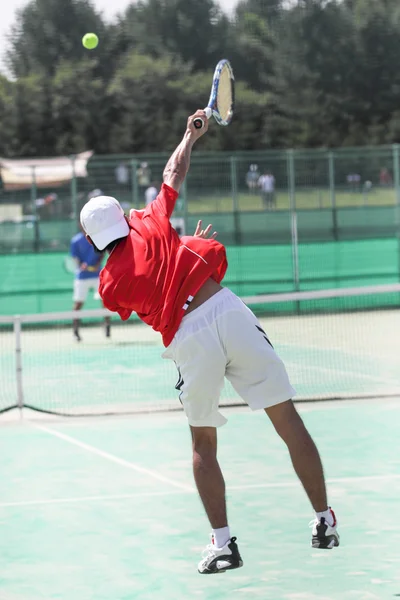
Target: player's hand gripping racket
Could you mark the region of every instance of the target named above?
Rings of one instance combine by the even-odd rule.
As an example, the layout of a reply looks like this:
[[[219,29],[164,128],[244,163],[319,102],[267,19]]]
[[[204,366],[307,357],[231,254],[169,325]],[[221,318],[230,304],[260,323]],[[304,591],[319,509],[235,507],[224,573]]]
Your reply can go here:
[[[71,256],[66,256],[63,260],[63,266],[65,271],[70,274],[77,274],[80,270],[80,268],[78,262]],[[98,271],[98,267],[96,266],[88,266],[86,270],[89,272],[96,272]]]
[[[225,126],[229,125],[233,117],[235,97],[234,77],[232,68],[229,61],[225,59],[219,62],[215,70],[209,103],[205,110],[206,115],[209,120],[213,114],[216,121],[219,125]],[[204,121],[200,118],[195,118],[194,125],[196,129],[201,129],[204,125]]]

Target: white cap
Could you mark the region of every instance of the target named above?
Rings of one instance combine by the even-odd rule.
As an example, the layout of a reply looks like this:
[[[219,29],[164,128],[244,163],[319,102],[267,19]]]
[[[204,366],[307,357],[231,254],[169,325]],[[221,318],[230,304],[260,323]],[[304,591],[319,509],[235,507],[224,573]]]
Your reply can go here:
[[[120,238],[125,237],[129,234],[129,227],[126,221],[122,207],[115,198],[106,196],[99,196],[88,201],[83,208],[80,214],[80,218],[81,224],[85,232],[93,241],[96,247],[100,250],[104,250],[111,242]]]

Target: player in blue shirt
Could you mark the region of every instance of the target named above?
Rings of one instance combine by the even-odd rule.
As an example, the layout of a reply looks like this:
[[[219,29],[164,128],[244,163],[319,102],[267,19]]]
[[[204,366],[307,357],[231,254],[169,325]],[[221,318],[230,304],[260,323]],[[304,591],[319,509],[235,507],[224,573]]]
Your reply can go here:
[[[99,254],[88,241],[84,233],[80,232],[72,238],[70,246],[70,254],[75,259],[77,266],[77,270],[74,283],[73,302],[74,300],[73,310],[80,310],[86,301],[89,290],[94,289],[94,299],[101,299],[98,292],[99,282],[99,274],[102,267],[102,263],[104,255],[103,253]],[[79,330],[79,319],[73,320],[73,329],[74,335],[77,341],[81,341]],[[110,317],[105,317],[105,327],[106,337],[110,337]]]

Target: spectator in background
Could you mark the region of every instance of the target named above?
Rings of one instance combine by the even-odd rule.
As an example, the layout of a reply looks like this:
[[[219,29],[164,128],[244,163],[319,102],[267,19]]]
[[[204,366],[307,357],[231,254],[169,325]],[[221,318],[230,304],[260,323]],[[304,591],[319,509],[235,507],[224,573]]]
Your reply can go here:
[[[271,209],[275,207],[275,178],[270,171],[266,171],[258,180],[258,185],[261,190],[262,201],[265,209]]]
[[[56,207],[56,202],[58,197],[56,193],[51,193],[46,195],[41,198],[37,198],[35,201],[36,210],[38,211],[42,219],[50,218],[55,215]]]
[[[155,200],[158,194],[158,188],[156,184],[152,183],[145,191],[145,205],[146,207],[152,202]]]
[[[70,254],[75,261],[77,269],[74,282],[73,301],[73,310],[80,310],[86,301],[89,290],[93,289],[94,293],[94,299],[101,299],[98,292],[99,282],[99,275],[102,265],[104,254],[96,252],[93,246],[88,241],[85,234],[82,231],[72,238],[70,246]],[[79,330],[80,319],[73,320],[73,333],[77,341],[81,341]],[[110,318],[105,316],[105,331],[106,337],[110,337]]]
[[[146,190],[150,185],[151,181],[151,171],[149,167],[147,162],[142,162],[140,166],[137,170],[137,179],[140,193],[140,197],[143,197]]]
[[[361,185],[361,177],[359,174],[355,173],[350,173],[347,177],[347,182],[350,187],[351,191],[355,192],[360,191]]]
[[[96,197],[102,196],[103,194],[102,190],[98,188],[91,190],[87,195],[87,200],[89,200]]]
[[[383,186],[391,186],[393,183],[392,177],[390,171],[385,167],[383,167],[380,171],[380,185]]]
[[[129,170],[126,164],[125,163],[121,163],[116,167],[115,172],[115,178],[118,185],[123,186],[125,187],[129,185]]]
[[[257,190],[259,178],[260,178],[260,174],[258,170],[258,165],[254,164],[250,164],[249,170],[246,176],[246,183],[248,187],[249,192],[254,194],[256,190]]]

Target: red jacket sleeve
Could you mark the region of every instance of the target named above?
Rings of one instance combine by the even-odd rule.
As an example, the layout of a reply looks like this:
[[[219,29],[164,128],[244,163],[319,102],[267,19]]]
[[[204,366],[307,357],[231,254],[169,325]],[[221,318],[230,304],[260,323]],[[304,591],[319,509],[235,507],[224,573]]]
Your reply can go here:
[[[165,216],[170,218],[174,210],[176,201],[179,195],[177,191],[165,184],[163,184],[161,188],[160,192],[155,200],[146,208],[144,212],[144,216],[147,214],[153,214],[154,217],[161,216]]]

